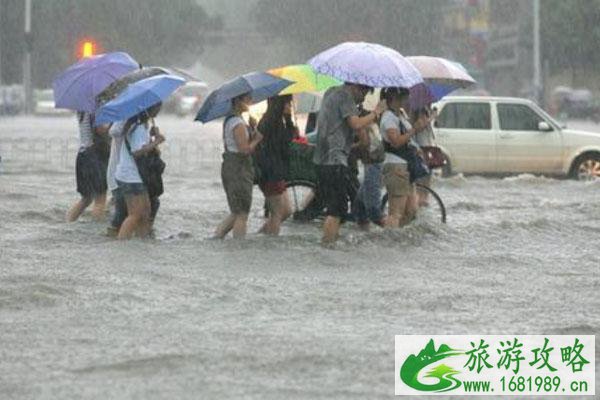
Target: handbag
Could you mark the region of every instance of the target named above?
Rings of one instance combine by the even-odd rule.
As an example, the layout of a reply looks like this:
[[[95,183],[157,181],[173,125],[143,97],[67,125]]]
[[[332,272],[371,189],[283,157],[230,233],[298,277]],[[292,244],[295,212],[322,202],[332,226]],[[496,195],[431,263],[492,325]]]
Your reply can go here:
[[[402,158],[406,160],[410,177],[410,181],[411,183],[431,175],[430,169],[424,159],[419,154],[416,146],[409,142],[404,146],[400,150],[397,154],[401,155]],[[406,134],[407,130],[405,123],[401,117],[400,122],[400,130],[401,134]],[[404,114],[404,120],[407,120]]]
[[[435,146],[421,146],[422,151],[424,160],[430,169],[440,168],[444,166],[446,163],[445,157],[442,151],[439,147]]]
[[[423,158],[419,155],[416,147],[409,143],[406,147],[405,157],[404,157],[407,162],[410,176],[410,182],[412,183],[418,180],[430,176],[431,172],[428,166]]]
[[[154,150],[149,153],[136,157],[134,156],[127,138],[127,134],[125,134],[125,143],[128,151],[134,160],[138,169],[138,171],[143,182],[146,186],[148,191],[149,197],[158,197],[163,194],[164,190],[162,178],[162,175],[166,167],[166,163],[161,158],[158,152]]]

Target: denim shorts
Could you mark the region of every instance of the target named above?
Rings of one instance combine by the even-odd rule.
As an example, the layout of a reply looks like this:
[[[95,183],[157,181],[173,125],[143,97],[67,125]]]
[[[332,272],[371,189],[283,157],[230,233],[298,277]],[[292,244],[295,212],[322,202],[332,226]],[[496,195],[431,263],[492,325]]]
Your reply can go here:
[[[112,192],[115,203],[115,208],[111,224],[114,228],[118,229],[122,224],[128,215],[127,207],[125,197],[122,192],[121,186]],[[160,201],[158,197],[150,197],[151,215],[151,220],[154,221],[160,206]]]
[[[125,196],[141,195],[142,194],[147,193],[147,187],[142,183],[130,183],[119,181],[117,179],[117,183],[122,195]]]

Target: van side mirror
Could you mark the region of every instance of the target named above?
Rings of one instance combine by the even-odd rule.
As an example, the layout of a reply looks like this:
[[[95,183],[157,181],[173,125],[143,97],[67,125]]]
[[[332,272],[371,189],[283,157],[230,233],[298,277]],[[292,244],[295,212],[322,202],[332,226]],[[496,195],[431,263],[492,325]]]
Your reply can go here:
[[[551,126],[545,121],[540,121],[538,124],[538,130],[544,132],[548,132],[553,130]]]
[[[436,120],[438,119],[434,120],[433,125],[435,128],[438,128],[439,126],[438,120]]]

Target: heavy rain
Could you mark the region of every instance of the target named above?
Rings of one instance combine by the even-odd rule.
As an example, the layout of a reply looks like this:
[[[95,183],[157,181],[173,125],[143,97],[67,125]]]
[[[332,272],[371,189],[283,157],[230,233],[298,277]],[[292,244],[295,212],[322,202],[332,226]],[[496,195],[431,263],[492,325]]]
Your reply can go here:
[[[584,399],[596,396],[600,319],[600,199],[600,0],[0,0],[0,399],[317,399],[452,398],[557,395],[561,398]]]

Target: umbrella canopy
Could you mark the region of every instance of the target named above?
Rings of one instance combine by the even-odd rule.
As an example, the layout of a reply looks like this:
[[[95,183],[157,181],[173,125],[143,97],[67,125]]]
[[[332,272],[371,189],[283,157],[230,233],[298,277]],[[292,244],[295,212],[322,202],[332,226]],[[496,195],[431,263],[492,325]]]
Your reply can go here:
[[[130,84],[125,90],[114,99],[104,105],[97,111],[96,118],[96,123],[101,124],[118,121],[126,120],[140,113],[170,96],[175,90],[185,83],[185,79],[177,76],[169,75],[157,75]]]
[[[114,52],[90,57],[82,60],[73,65],[56,77],[53,82],[55,108],[65,108],[80,111],[92,112],[96,109],[95,97],[113,82],[127,73],[139,68],[139,64],[125,52]]]
[[[419,71],[423,77],[431,93],[436,101],[447,95],[453,91],[462,88],[466,88],[476,83],[474,79],[460,63],[454,62],[443,58],[423,56],[406,57]]]
[[[157,75],[165,75],[170,73],[167,69],[159,67],[143,67],[143,68],[132,71],[126,74],[113,82],[96,96],[96,107],[98,108],[115,98],[128,87],[129,84]]]
[[[309,65],[299,64],[301,65],[293,65],[272,69],[267,72],[272,75],[295,82],[280,93],[281,95],[321,91],[325,90],[333,86],[340,86],[343,82],[326,75],[316,73]]]
[[[460,63],[454,62],[443,58],[424,56],[413,56],[407,58],[418,70],[426,81],[430,81],[443,84],[452,84],[464,88],[476,83],[475,80]]]
[[[377,44],[362,42],[345,42],[329,49],[313,57],[308,63],[316,72],[331,76],[341,81],[360,84],[375,87],[400,87],[409,88],[424,81],[417,69],[405,58],[398,52],[390,48]]]
[[[294,82],[280,78],[264,72],[252,72],[233,79],[223,84],[217,89],[210,93],[206,100],[197,114],[195,120],[206,122],[225,116],[231,112],[232,104],[232,99],[246,93],[250,94],[253,103],[256,103],[278,94]]]
[[[427,106],[439,100],[441,97],[437,98],[430,85],[426,83],[422,83],[409,88],[409,102],[411,110],[416,110]],[[442,97],[446,95],[444,94]]]

